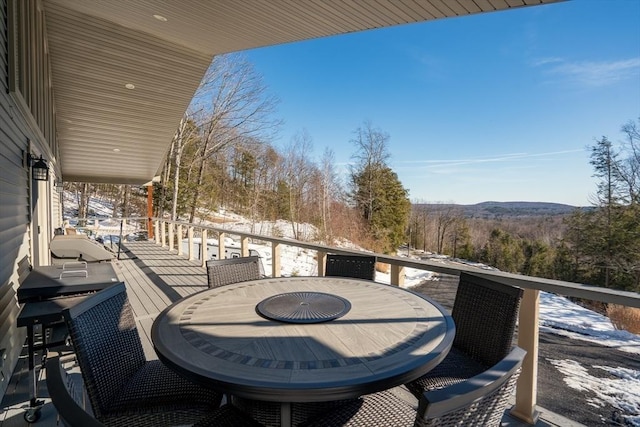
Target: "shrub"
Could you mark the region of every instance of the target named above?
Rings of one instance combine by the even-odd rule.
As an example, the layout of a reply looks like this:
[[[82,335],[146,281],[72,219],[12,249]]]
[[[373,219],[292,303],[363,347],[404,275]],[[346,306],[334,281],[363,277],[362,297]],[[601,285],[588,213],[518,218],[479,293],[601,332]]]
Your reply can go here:
[[[616,329],[628,331],[635,334],[640,334],[640,308],[629,307],[615,304],[608,304],[607,309],[607,314]]]

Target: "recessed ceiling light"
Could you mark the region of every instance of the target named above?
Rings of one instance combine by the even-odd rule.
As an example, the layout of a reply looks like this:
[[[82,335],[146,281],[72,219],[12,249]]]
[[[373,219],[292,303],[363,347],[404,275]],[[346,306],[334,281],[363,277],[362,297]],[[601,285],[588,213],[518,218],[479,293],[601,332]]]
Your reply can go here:
[[[130,89],[130,90],[135,89],[135,85],[131,83],[127,83],[126,85],[125,83],[125,88]]]
[[[120,152],[121,150],[117,148],[114,148],[113,151],[116,152]]]
[[[168,20],[167,18],[161,15],[156,14],[152,16],[154,17],[154,18],[162,22],[167,22]]]

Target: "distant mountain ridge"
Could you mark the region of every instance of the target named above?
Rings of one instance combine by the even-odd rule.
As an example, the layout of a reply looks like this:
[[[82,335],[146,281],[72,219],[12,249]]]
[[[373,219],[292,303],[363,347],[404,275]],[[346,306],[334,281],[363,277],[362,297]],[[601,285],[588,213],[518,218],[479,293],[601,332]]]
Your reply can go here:
[[[564,204],[547,202],[527,202],[521,201],[505,202],[488,201],[470,205],[450,204],[434,204],[424,203],[414,204],[414,206],[426,206],[429,210],[434,211],[453,209],[460,210],[465,217],[476,218],[515,217],[549,216],[566,215],[570,214],[577,209],[591,209],[587,207],[578,207]]]

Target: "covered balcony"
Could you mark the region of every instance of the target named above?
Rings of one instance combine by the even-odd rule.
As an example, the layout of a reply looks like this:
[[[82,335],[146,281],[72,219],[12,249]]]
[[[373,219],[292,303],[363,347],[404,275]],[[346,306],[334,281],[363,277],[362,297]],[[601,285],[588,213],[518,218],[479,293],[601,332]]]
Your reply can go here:
[[[55,229],[62,225],[60,188],[62,181],[144,185],[158,175],[175,129],[213,57],[227,52],[384,27],[487,12],[508,13],[506,9],[552,3],[556,0],[435,1],[413,2],[378,1],[366,7],[338,1],[283,2],[267,7],[263,2],[147,1],[0,0],[0,24],[4,41],[0,46],[3,91],[0,97],[1,159],[3,167],[0,252],[5,260],[0,267],[0,395],[3,399],[2,425],[23,425],[23,406],[29,402],[29,379],[24,357],[25,329],[16,326],[21,307],[16,296],[27,265],[45,266],[51,263],[50,241]],[[227,230],[169,221],[165,218],[144,218],[144,226],[153,237],[151,242],[125,242],[120,259],[113,262],[118,278],[126,283],[147,358],[156,358],[149,336],[154,317],[171,303],[206,287],[204,264],[207,252],[183,251],[174,236],[218,237],[221,254]],[[537,407],[537,368],[539,291],[640,308],[640,295],[584,285],[484,270],[469,266],[417,260],[378,254],[378,261],[390,265],[390,284],[401,285],[406,267],[455,276],[467,272],[524,289],[517,343],[528,352],[513,405],[504,421],[546,425],[569,425],[570,421]],[[272,262],[268,276],[280,277],[280,249],[286,245],[313,251],[318,262],[318,275],[323,275],[325,254],[350,252],[293,240],[235,232],[242,243],[242,254],[248,254],[248,241],[255,239],[271,244]],[[55,425],[57,421],[41,375],[37,384],[45,401],[40,425]],[[47,164],[47,175],[36,179],[34,166],[40,158]]]
[[[287,239],[243,233],[231,230],[158,219],[133,218],[124,220],[125,224],[137,224],[142,231],[152,224],[148,232],[152,239],[137,241],[123,239],[122,246],[114,248],[119,253],[111,262],[120,280],[126,284],[147,359],[158,359],[151,340],[151,328],[154,320],[163,309],[174,302],[207,288],[207,275],[204,260],[224,256],[229,236],[241,243],[239,250],[242,255],[248,255],[253,241],[270,248],[271,259],[262,258],[266,276],[277,277],[281,275],[282,251],[289,247],[308,252],[317,263],[317,275],[324,275],[323,260],[328,253],[361,254],[356,252]],[[376,254],[380,263],[388,263],[390,267],[389,283],[402,286],[405,269],[410,268],[438,273],[446,280],[432,282],[420,288],[420,292],[433,298],[450,310],[455,296],[457,277],[462,272],[471,272],[499,282],[521,287],[525,290],[516,339],[519,346],[528,349],[530,355],[538,356],[538,330],[539,292],[544,291],[637,307],[640,303],[638,295],[582,285],[503,273],[462,266],[454,262],[422,261],[408,258]],[[537,359],[532,357],[521,376],[517,391],[503,417],[503,425],[582,425],[574,421],[537,405]],[[3,422],[9,425],[24,425],[23,416],[29,404],[31,379],[27,364],[27,351],[23,349],[22,356],[8,384],[8,389],[3,401]],[[57,413],[48,396],[45,370],[38,370],[38,395],[45,403],[38,425],[57,425]],[[217,253],[208,253],[207,246],[198,243],[208,238],[217,240]],[[526,423],[518,413],[522,409],[532,418]],[[178,236],[188,236],[180,241]],[[38,358],[42,357],[42,352],[37,352]]]

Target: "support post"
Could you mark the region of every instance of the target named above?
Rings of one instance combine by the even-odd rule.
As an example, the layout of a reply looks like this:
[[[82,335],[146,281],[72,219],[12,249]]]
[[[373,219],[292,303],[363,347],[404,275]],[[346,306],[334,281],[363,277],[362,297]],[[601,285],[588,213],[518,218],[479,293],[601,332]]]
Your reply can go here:
[[[405,274],[404,272],[405,268],[404,266],[400,266],[396,264],[391,264],[391,267],[390,282],[392,285],[401,286],[404,284]]]
[[[147,190],[147,218],[148,216],[147,225],[148,239],[154,239],[154,230],[152,216],[153,218],[153,185],[146,186]]]
[[[206,229],[202,229],[201,236],[201,265],[202,267],[206,267],[206,262],[208,257],[207,238],[207,231]]]
[[[224,259],[226,258],[225,249],[225,240],[226,234],[222,232],[221,231],[218,235],[218,259]]]
[[[177,249],[178,255],[182,256],[184,252],[183,249],[182,240],[183,232],[183,228],[182,224],[178,224],[177,226],[177,230],[176,234],[177,238]]]
[[[510,411],[511,415],[525,422],[533,425],[537,422],[539,414],[536,409],[537,397],[537,373],[538,351],[539,316],[539,290],[529,289],[524,289],[523,297],[520,308],[518,328],[518,345],[528,352],[522,366],[522,370],[517,383],[516,392],[516,402]]]
[[[165,221],[160,221],[160,235],[161,247],[166,247],[166,225]]]
[[[318,276],[325,276],[326,272],[325,270],[326,264],[327,253],[323,251],[317,251],[317,266]]]
[[[248,237],[242,235],[240,240],[241,242],[241,256],[243,257],[245,257],[249,256],[249,250],[248,241],[249,241]]]
[[[160,244],[160,222],[159,220],[155,220],[154,222],[155,228],[155,242],[156,244]]]
[[[168,222],[168,243],[169,249],[170,251],[174,249],[174,225],[171,221],[169,224]]]
[[[193,238],[194,230],[192,226],[189,226],[187,230],[188,246],[188,259],[190,260],[194,260],[195,258],[194,245]]]
[[[280,277],[281,273],[281,269],[280,248],[280,244],[276,242],[272,242],[272,277]]]

